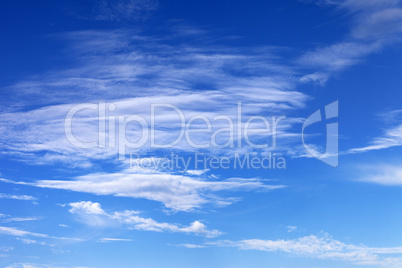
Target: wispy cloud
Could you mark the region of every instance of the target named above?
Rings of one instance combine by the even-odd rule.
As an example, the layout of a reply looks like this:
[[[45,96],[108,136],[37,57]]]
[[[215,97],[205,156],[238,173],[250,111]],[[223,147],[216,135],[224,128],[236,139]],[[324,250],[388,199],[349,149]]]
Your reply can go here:
[[[296,226],[288,226],[286,227],[288,232],[293,232],[297,230],[299,228]]]
[[[307,66],[323,68],[329,71],[336,71],[344,69],[344,68],[355,64],[361,60],[363,56],[367,55],[373,52],[378,51],[381,46],[379,43],[371,43],[367,44],[354,42],[344,42],[336,44],[330,46],[321,48],[311,52],[308,52],[299,59],[300,63],[301,63]],[[326,79],[325,75],[317,76],[308,75],[302,77],[302,81],[308,81],[307,78],[320,80],[322,79]]]
[[[339,152],[339,155],[346,155],[351,154],[364,153],[372,151],[381,150],[395,147],[402,146],[402,124],[400,124],[402,120],[402,114],[401,110],[394,110],[388,112],[379,114],[378,116],[381,120],[381,122],[388,126],[383,129],[383,135],[372,138],[366,146],[354,148]],[[303,157],[312,158],[311,154],[304,154],[304,153],[296,157]]]
[[[65,33],[61,35],[68,44],[68,51],[77,66],[66,70],[44,74],[41,78],[22,81],[3,89],[14,94],[5,94],[4,107],[17,106],[0,115],[0,140],[3,154],[11,155],[16,159],[37,164],[47,164],[56,162],[89,168],[93,161],[111,159],[117,152],[110,148],[95,148],[91,150],[78,150],[67,141],[64,134],[64,116],[79,98],[81,102],[93,102],[102,99],[114,100],[116,107],[115,116],[140,115],[147,118],[150,104],[163,102],[176,105],[184,111],[187,117],[197,114],[211,118],[217,115],[234,115],[236,103],[241,100],[245,106],[244,112],[249,115],[261,114],[282,115],[304,107],[309,97],[295,89],[298,83],[315,82],[324,84],[333,73],[359,62],[367,55],[381,50],[385,45],[398,39],[401,19],[399,1],[325,1],[337,5],[339,10],[351,12],[352,24],[350,33],[343,41],[311,50],[299,57],[297,66],[304,68],[309,67],[307,74],[296,72],[294,66],[279,64],[277,48],[241,48],[205,45],[190,45],[181,43],[171,46],[172,37],[167,35],[155,37],[127,30],[101,31],[94,30]],[[86,111],[77,117],[75,131],[78,137],[86,141],[97,140],[97,116]],[[299,142],[299,135],[292,130],[301,120],[297,118],[288,118],[278,133],[284,138],[283,151],[293,147],[295,142]],[[176,133],[178,123],[172,121],[172,117],[160,116],[158,122],[162,122],[156,134],[159,140],[171,140]],[[112,3],[101,1],[100,5],[115,6],[128,11],[137,6],[147,6],[146,1],[119,1]],[[180,143],[176,149],[189,150],[188,144]],[[26,110],[28,105],[38,105],[40,109]],[[202,31],[194,30],[192,34],[203,35]],[[135,138],[135,131],[130,131],[129,136]],[[205,142],[206,135],[198,139]],[[142,149],[146,151],[146,144]]]
[[[319,72],[315,70],[312,74],[302,76],[300,82],[317,82],[323,85],[333,73],[340,71],[361,61],[369,54],[379,52],[385,46],[400,40],[402,29],[402,10],[400,0],[347,0],[345,1],[318,1],[318,3],[325,3],[337,6],[340,12],[346,11],[352,19],[350,33],[346,36],[344,41],[341,41],[334,44],[321,47],[306,53],[298,59],[298,63],[305,67],[316,68],[320,68]]]
[[[134,240],[130,239],[116,238],[115,238],[102,238],[98,241],[101,242],[130,242]]]
[[[204,245],[190,244],[178,244],[180,245],[175,245],[175,246],[188,248],[192,249],[190,248],[205,248],[208,246]]]
[[[37,198],[32,196],[26,195],[16,195],[10,194],[0,193],[0,198],[8,199],[23,200],[32,201],[37,200]]]
[[[65,268],[64,264],[53,264],[55,263],[47,264],[28,263],[15,263],[7,266],[6,268],[50,268],[48,267],[57,268]],[[69,266],[72,268],[93,268],[93,267],[75,266]]]
[[[103,31],[92,30],[59,34],[68,45],[67,52],[71,57],[75,67],[60,71],[49,72],[38,79],[34,78],[19,82],[3,89],[14,94],[4,94],[7,111],[0,115],[0,141],[3,154],[11,155],[14,159],[36,164],[49,164],[57,162],[73,166],[88,167],[97,160],[109,160],[116,156],[116,148],[94,148],[90,150],[81,150],[68,142],[64,134],[65,117],[69,110],[78,103],[96,103],[100,100],[107,100],[115,105],[116,110],[106,116],[122,116],[139,115],[149,121],[150,105],[157,103],[169,103],[181,109],[187,118],[197,115],[204,116],[213,122],[213,131],[226,123],[222,120],[212,121],[217,116],[222,115],[235,118],[237,114],[236,109],[238,102],[242,102],[244,117],[255,115],[281,116],[304,107],[309,97],[296,89],[297,83],[293,68],[278,63],[277,48],[265,47],[238,48],[215,45],[211,46],[210,41],[202,42],[198,45],[189,45],[179,41],[177,45],[171,45],[172,37],[167,35],[155,37],[127,30]],[[88,109],[78,113],[74,120],[74,132],[78,140],[91,141],[98,139],[98,115]],[[155,114],[158,129],[156,133],[157,143],[174,139],[181,125],[174,113]],[[278,136],[283,137],[283,148],[291,141],[298,141],[298,133],[293,132],[293,127],[300,123],[300,119],[289,117],[279,125]],[[127,130],[127,137],[135,139],[138,135],[138,127]],[[185,151],[194,150],[184,142],[177,145],[175,149]],[[195,138],[197,142],[203,143],[212,137],[205,134]],[[250,133],[251,137],[261,142],[261,135]],[[218,142],[226,140],[225,132],[217,137]],[[141,153],[149,152],[149,147],[146,143],[141,149]],[[213,151],[224,155],[230,149]],[[32,105],[40,108],[31,110]]]
[[[402,257],[389,255],[395,254],[402,255],[402,247],[381,248],[367,247],[363,245],[359,245],[347,244],[341,241],[335,239],[326,233],[319,235],[314,235],[306,236],[295,239],[270,240],[254,239],[249,239],[238,241],[232,241],[226,240],[214,242],[209,242],[201,245],[201,247],[209,246],[230,247],[234,247],[243,250],[255,250],[269,252],[283,252],[310,258],[348,262],[359,265],[369,265],[383,267],[390,267],[394,268],[401,267],[402,263]],[[196,245],[187,247],[190,248],[198,248]]]
[[[99,203],[94,203],[90,201],[82,201],[78,202],[70,203],[71,209],[69,211],[74,214],[77,214],[86,218],[85,223],[92,224],[95,222],[99,225],[104,225],[103,220],[109,221],[111,220],[119,222],[128,226],[133,229],[146,231],[165,232],[172,232],[194,234],[209,237],[216,237],[222,233],[217,230],[208,230],[206,226],[199,221],[194,221],[188,226],[184,227],[177,224],[158,222],[151,218],[145,218],[138,216],[139,212],[130,210],[109,212],[109,213],[104,211]],[[96,221],[89,219],[93,216],[96,216]]]
[[[16,237],[16,239],[20,240],[24,243],[29,244],[38,244],[52,246],[52,244],[48,244],[47,242],[39,241],[36,240],[40,239],[45,240],[45,241],[49,239],[64,240],[75,241],[81,241],[81,239],[75,238],[63,237],[51,236],[47,234],[32,232],[20,229],[13,227],[0,226],[0,234],[5,235]]]
[[[371,142],[371,144],[367,146],[363,147],[350,149],[346,152],[345,151],[346,154],[361,153],[376,150],[385,149],[402,145],[402,125],[399,125],[386,130],[383,136],[374,138]]]
[[[16,228],[0,226],[0,233],[9,235],[14,236],[24,237],[25,236],[32,236],[37,237],[48,238],[49,236],[45,234],[36,233],[22,230]]]
[[[402,186],[402,169],[401,165],[379,164],[375,164],[373,165],[368,165],[360,166],[359,173],[358,181],[372,183],[389,186]]]
[[[43,218],[41,217],[14,217],[10,218],[0,219],[0,222],[6,223],[7,222],[16,222],[29,221],[33,221],[40,220]]]
[[[55,246],[42,241],[32,240],[34,239],[21,238],[17,238],[17,240],[19,240],[23,243],[29,245],[36,245],[51,246]]]

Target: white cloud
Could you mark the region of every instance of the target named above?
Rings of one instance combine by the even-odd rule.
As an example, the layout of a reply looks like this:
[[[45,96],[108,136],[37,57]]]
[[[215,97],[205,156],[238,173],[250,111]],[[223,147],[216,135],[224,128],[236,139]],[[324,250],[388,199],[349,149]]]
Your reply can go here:
[[[42,243],[42,241],[37,241],[33,239],[28,238],[30,237],[35,237],[35,239],[54,239],[65,240],[76,241],[80,241],[82,240],[77,238],[61,237],[52,236],[45,234],[32,232],[19,229],[14,227],[10,227],[0,226],[0,234],[6,235],[13,236],[22,241],[27,243],[30,242],[43,245],[47,245],[52,246],[51,244],[46,243]],[[22,240],[25,239],[27,240]]]
[[[22,238],[16,238],[19,240],[23,243],[25,244],[29,244],[27,245],[31,244],[44,245],[52,246],[54,245],[50,245],[44,242],[39,241],[30,239]]]
[[[62,36],[68,44],[69,52],[78,65],[74,68],[41,76],[43,80],[22,81],[5,89],[14,94],[6,94],[5,102],[17,106],[0,115],[0,141],[2,152],[19,160],[37,164],[50,164],[54,162],[62,162],[73,166],[88,167],[96,160],[109,160],[116,157],[116,148],[96,148],[89,150],[81,150],[73,146],[66,140],[64,132],[64,116],[78,99],[85,103],[103,99],[114,100],[117,107],[116,116],[135,114],[147,117],[150,103],[169,102],[184,110],[187,117],[200,113],[210,119],[216,115],[234,115],[237,101],[244,102],[246,115],[267,114],[283,115],[290,111],[304,107],[309,97],[295,89],[297,83],[314,82],[324,84],[332,73],[359,62],[364,56],[380,50],[388,41],[384,41],[384,33],[390,41],[399,33],[400,11],[397,1],[365,1],[349,0],[338,4],[342,10],[356,11],[359,15],[353,15],[354,22],[349,37],[342,41],[307,52],[298,59],[301,66],[314,68],[298,78],[293,68],[279,64],[273,48],[230,48],[181,45],[170,46],[171,36],[157,38],[130,31],[86,31],[66,33]],[[85,111],[77,117],[74,131],[80,139],[90,141],[98,139],[96,113]],[[179,125],[171,116],[161,115],[157,119],[162,122],[156,134],[160,142],[175,139]],[[276,148],[285,152],[299,141],[299,135],[291,130],[298,122],[288,119],[277,134],[284,137],[283,148]],[[106,6],[115,6],[130,13],[139,6],[147,6],[144,1],[107,2]],[[28,111],[20,111],[26,105],[25,100],[41,102],[32,104],[43,108]],[[187,144],[179,143],[175,149],[186,151],[195,150]],[[227,154],[229,150],[212,150],[212,153]],[[147,144],[141,148],[141,153],[150,152]],[[136,137],[135,130],[129,131],[129,137]],[[204,142],[208,135],[197,138],[199,142]],[[198,90],[201,82],[203,90]],[[239,71],[245,75],[238,76]],[[323,1],[332,3],[337,1]]]
[[[22,237],[26,236],[45,237],[49,237],[48,235],[37,233],[26,231],[11,227],[8,227],[0,226],[0,233],[9,235],[13,236],[17,236]]]
[[[176,246],[182,247],[194,249],[195,248],[203,248],[208,247],[204,245],[188,244],[180,244]]]
[[[402,186],[402,167],[399,165],[396,166],[392,165],[384,165],[379,164],[373,165],[362,166],[359,173],[361,174],[358,180],[360,181],[379,184],[383,185],[392,186]]]
[[[216,148],[211,143],[212,133],[219,129],[228,128],[229,124],[222,120],[213,120],[221,115],[230,117],[235,123],[232,129],[237,130],[237,101],[243,101],[243,121],[247,120],[250,116],[268,113],[279,117],[287,111],[303,106],[307,97],[303,94],[295,91],[278,89],[284,86],[274,81],[267,80],[264,85],[247,86],[247,90],[241,86],[234,88],[225,88],[218,91],[210,91],[194,92],[180,91],[171,95],[163,94],[151,97],[141,97],[112,101],[117,109],[112,113],[107,113],[114,118],[136,114],[142,117],[150,125],[150,110],[151,104],[166,103],[177,106],[184,114],[188,121],[193,116],[205,116],[212,125],[211,133],[192,135],[191,140],[197,144],[208,144],[207,152],[223,155],[234,152],[234,148]],[[109,146],[104,148],[100,146],[84,150],[71,144],[65,134],[65,116],[74,105],[57,105],[27,112],[9,113],[0,115],[0,120],[2,124],[0,140],[4,141],[5,153],[19,160],[37,164],[46,164],[57,162],[84,167],[90,166],[92,161],[96,160],[117,159],[118,147]],[[156,123],[155,138],[155,144],[167,144],[173,141],[178,137],[183,126],[176,112],[157,110],[154,119]],[[86,109],[74,116],[72,130],[76,139],[84,142],[97,141],[99,137],[99,124],[98,111]],[[299,134],[291,132],[292,126],[300,123],[293,118],[288,118],[278,123],[277,135],[284,143],[296,138]],[[138,140],[145,129],[133,125],[132,127],[122,130],[121,134],[129,140]],[[189,143],[187,138],[183,138],[179,143],[174,146],[174,150],[191,151],[197,150]],[[149,137],[144,145],[137,149],[127,149],[127,153],[138,152],[143,154],[152,151]],[[223,132],[215,137],[218,144],[226,144],[229,139],[229,132]],[[266,140],[266,136],[250,133],[251,140],[258,144]],[[250,151],[254,149],[243,142],[245,150]],[[264,128],[263,123],[259,122],[255,128]],[[102,133],[108,141],[111,133]],[[20,135],[11,135],[18,129]],[[205,107],[216,107],[213,109],[205,109]]]
[[[69,203],[69,204],[71,208],[69,211],[69,212],[74,214],[76,213],[93,214],[98,215],[102,215],[106,214],[102,209],[99,203],[95,203],[88,201],[80,201],[82,202]]]
[[[111,100],[117,106],[116,111],[107,115],[120,116],[139,115],[149,120],[150,104],[155,103],[168,103],[178,106],[188,118],[194,115],[202,115],[210,119],[218,115],[225,115],[235,118],[238,100],[244,104],[243,112],[246,116],[263,114],[281,116],[292,110],[303,108],[309,97],[295,89],[297,80],[290,78],[291,68],[278,65],[275,61],[272,48],[255,48],[245,49],[180,45],[176,46],[164,43],[164,39],[146,36],[127,31],[84,31],[65,34],[70,50],[68,51],[79,65],[75,68],[42,76],[44,80],[22,81],[6,89],[14,94],[4,94],[12,99],[7,99],[8,107],[17,106],[0,115],[0,146],[4,154],[10,155],[15,159],[37,164],[49,164],[57,162],[74,166],[89,167],[96,160],[109,160],[116,157],[116,148],[98,148],[83,150],[75,147],[66,140],[64,129],[64,119],[69,109],[75,105],[77,99],[85,103],[95,103],[99,100]],[[96,111],[87,111],[79,112],[75,119],[73,130],[78,139],[85,141],[98,140],[98,120]],[[181,126],[176,117],[166,113],[157,115],[158,127],[156,137],[158,143],[165,141],[174,140]],[[299,123],[289,118],[282,122],[277,135],[283,137],[283,142],[295,141],[299,134],[292,132],[292,127]],[[24,102],[27,99],[41,102],[34,104],[42,108],[27,111],[19,109],[29,104]],[[174,149],[193,152],[194,148],[184,142],[177,145]],[[204,143],[211,135],[206,134],[199,137],[195,141]],[[126,136],[135,138],[137,129],[133,127]],[[141,149],[141,153],[149,152],[149,145],[145,144]],[[226,154],[228,150],[212,150],[212,153]],[[212,124],[216,128],[224,124],[222,120]],[[227,140],[223,133],[217,141]],[[239,72],[245,73],[241,77],[235,74]],[[205,84],[200,91],[200,84]]]
[[[357,27],[353,29],[352,34],[355,38],[362,39],[382,39],[387,38],[398,37],[399,34],[402,33],[402,8],[390,8],[388,9],[380,10],[371,14],[364,18],[360,24]]]
[[[102,209],[100,204],[95,202],[87,201],[83,201],[79,202],[73,202],[68,204],[70,208],[69,212],[76,215],[77,220],[87,225],[97,227],[111,227],[116,226],[117,223],[110,219],[109,215]]]
[[[210,170],[208,169],[203,169],[199,170],[186,170],[186,173],[190,175],[197,176],[203,175],[204,174],[208,172]]]
[[[402,124],[400,124],[402,114],[401,110],[394,110],[389,112],[378,114],[382,121],[388,124],[393,124],[392,127],[385,128],[382,135],[371,139],[371,140],[367,146],[352,148],[345,151],[339,152],[339,155],[355,154],[359,153],[363,153],[373,151],[386,149],[395,147],[402,146]],[[303,157],[312,158],[311,154],[301,154],[296,157]]]
[[[37,198],[32,196],[26,195],[16,195],[10,194],[0,193],[0,198],[8,199],[25,200],[30,201],[37,200]]]
[[[40,266],[36,264],[26,263],[17,263],[10,265],[5,268],[41,268],[41,267],[43,268],[44,266]]]
[[[288,232],[293,232],[297,230],[299,228],[296,226],[288,226],[286,227]]]
[[[381,43],[367,43],[369,44],[354,42],[341,42],[333,45],[317,49],[313,51],[305,53],[299,60],[300,63],[306,66],[325,68],[324,70],[331,71],[338,71],[355,64],[360,61],[362,57],[379,50],[381,47]],[[328,74],[320,74],[320,76],[316,76],[312,75],[302,77],[302,82],[312,80],[312,79],[320,81],[321,83],[326,81]]]
[[[63,265],[61,266],[53,264],[45,264],[27,263],[15,263],[5,267],[8,268],[50,268],[48,267],[55,268],[67,268]],[[71,268],[90,268],[92,267],[76,266],[71,266]]]
[[[226,240],[214,242],[208,242],[201,246],[235,247],[242,250],[254,250],[270,252],[277,252],[279,251],[310,258],[329,260],[350,262],[354,264],[370,266],[370,265],[391,268],[401,267],[402,263],[402,257],[388,256],[391,254],[402,254],[402,247],[382,248],[367,247],[363,245],[357,245],[349,244],[336,240],[326,233],[317,236],[313,235],[301,237],[296,239],[269,240],[255,239],[249,239],[238,241],[232,241]]]
[[[298,59],[298,63],[304,67],[319,68],[319,75],[315,72],[301,77],[300,82],[318,81],[322,86],[332,74],[362,61],[366,55],[378,52],[387,45],[400,41],[402,30],[402,10],[400,0],[347,0],[345,1],[319,1],[319,3],[327,2],[338,6],[338,10],[347,11],[352,19],[350,33],[344,40],[331,45],[327,45],[313,50],[306,53]]]
[[[98,241],[101,242],[129,242],[133,241],[132,239],[128,239],[116,238],[102,238]]]
[[[48,264],[46,265],[42,264],[30,263],[15,263],[5,267],[8,268],[50,268],[48,267],[55,268],[65,268],[65,266],[60,266],[52,264]],[[75,267],[75,266],[71,268],[90,268],[88,267]]]
[[[41,217],[15,217],[11,218],[8,218],[0,220],[2,222],[16,222],[29,221],[33,221],[40,220],[43,218]]]
[[[360,246],[351,245],[335,240],[331,237],[327,236],[318,237],[313,235],[291,240],[265,240],[253,239],[240,241],[237,245],[240,249],[247,250],[256,250],[272,252],[279,251],[315,258],[321,259],[340,260],[354,263],[362,265],[374,265],[386,267],[399,267],[402,263],[402,258],[389,258],[391,257],[380,258],[377,254],[377,249],[371,248],[367,248]],[[386,249],[387,248],[378,250],[381,252],[389,252],[401,254],[402,252],[402,248],[394,248]]]
[[[351,154],[356,153],[361,153],[369,151],[384,149],[402,145],[402,125],[398,125],[398,126],[393,127],[386,130],[383,136],[374,138],[370,145],[364,147],[349,149],[346,153],[345,151],[346,154],[351,153]]]
[[[111,212],[107,213],[102,209],[100,203],[94,203],[90,201],[85,201],[85,207],[96,207],[96,210],[91,209],[77,210],[69,210],[71,213],[80,215],[85,214],[91,214],[97,217],[102,216],[102,218],[98,222],[99,224],[104,225],[101,221],[104,220],[112,220],[129,226],[129,228],[139,230],[161,232],[175,232],[193,234],[200,235],[208,237],[213,237],[217,236],[221,234],[221,232],[214,230],[208,230],[204,223],[197,221],[192,222],[189,226],[185,227],[175,224],[162,222],[158,222],[151,218],[145,218],[138,216],[139,212],[130,210],[120,211]],[[83,202],[78,202],[76,203],[70,203],[70,207],[75,207],[80,206],[81,208]],[[85,220],[84,223],[92,225],[91,221]]]
[[[320,84],[321,86],[325,85],[325,84],[328,80],[328,74],[317,72],[315,73],[305,75],[300,78],[300,82],[305,83],[309,83],[311,82]]]
[[[10,251],[14,250],[14,247],[6,246],[2,246],[1,248],[0,246],[0,251],[6,252],[10,252]]]

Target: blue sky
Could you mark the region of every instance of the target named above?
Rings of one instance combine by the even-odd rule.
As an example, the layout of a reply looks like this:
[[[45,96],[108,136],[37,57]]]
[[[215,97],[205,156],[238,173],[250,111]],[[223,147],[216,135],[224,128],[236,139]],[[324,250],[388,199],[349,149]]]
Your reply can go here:
[[[401,86],[402,3],[398,0],[350,0],[222,1],[144,0],[28,1],[1,1],[0,86],[0,267],[358,267],[402,267],[402,194],[402,100]]]

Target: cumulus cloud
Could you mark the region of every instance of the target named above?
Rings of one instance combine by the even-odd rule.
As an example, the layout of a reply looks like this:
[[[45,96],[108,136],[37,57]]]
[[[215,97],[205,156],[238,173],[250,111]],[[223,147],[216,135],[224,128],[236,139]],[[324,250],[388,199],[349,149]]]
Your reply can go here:
[[[93,203],[89,201],[82,201],[80,202],[70,203],[70,208],[69,212],[74,214],[77,213],[91,214],[100,215],[106,214],[102,209],[99,203]]]

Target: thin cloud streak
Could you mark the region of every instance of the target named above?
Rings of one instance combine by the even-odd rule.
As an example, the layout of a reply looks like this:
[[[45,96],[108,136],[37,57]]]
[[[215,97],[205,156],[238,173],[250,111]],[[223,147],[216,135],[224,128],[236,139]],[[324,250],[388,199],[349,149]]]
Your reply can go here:
[[[10,194],[0,193],[0,198],[7,199],[24,200],[29,201],[33,201],[37,200],[37,198],[32,196],[26,195],[18,195]]]
[[[138,216],[139,212],[130,210],[109,212],[104,211],[99,203],[94,203],[90,201],[83,201],[79,202],[74,202],[69,204],[72,209],[69,209],[70,213],[76,214],[84,218],[84,223],[90,224],[95,222],[96,225],[104,226],[103,220],[109,221],[114,220],[123,224],[127,225],[131,228],[136,230],[160,232],[169,232],[193,234],[209,237],[215,237],[221,234],[221,232],[217,230],[208,230],[206,226],[199,221],[194,221],[188,227],[183,227],[177,224],[158,222],[151,218],[145,218]],[[96,220],[92,219],[96,216]]]

